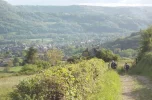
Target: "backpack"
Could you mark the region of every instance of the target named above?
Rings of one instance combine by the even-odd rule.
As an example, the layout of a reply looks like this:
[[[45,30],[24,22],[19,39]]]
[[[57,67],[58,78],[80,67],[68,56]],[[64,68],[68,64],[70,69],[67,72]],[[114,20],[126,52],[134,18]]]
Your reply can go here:
[[[111,68],[116,69],[117,64],[114,62],[111,63]]]
[[[126,65],[126,69],[129,69],[130,66],[128,65]]]

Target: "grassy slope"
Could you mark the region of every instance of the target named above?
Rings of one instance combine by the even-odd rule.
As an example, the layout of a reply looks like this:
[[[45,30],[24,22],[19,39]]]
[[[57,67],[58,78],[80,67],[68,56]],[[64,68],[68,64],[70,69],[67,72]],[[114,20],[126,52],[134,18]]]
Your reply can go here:
[[[28,77],[30,76],[14,76],[15,74],[16,73],[21,70],[21,67],[11,67],[8,72],[3,71],[5,70],[5,67],[0,67],[0,100],[4,100],[8,99],[8,93],[12,91],[14,86],[16,85],[22,80]]]
[[[117,48],[119,48],[123,50],[126,49],[131,49],[129,48],[134,49],[138,49],[139,46],[140,34],[138,31],[137,33],[133,33],[129,36],[121,39],[121,38],[111,42],[104,43],[103,46],[103,47],[112,49],[113,50]]]
[[[14,85],[16,85],[21,81],[24,79],[31,77],[32,76],[12,76],[14,77],[10,77],[0,78],[0,100],[7,100],[9,98],[8,94],[14,89],[12,88],[16,86]]]
[[[134,76],[136,80],[135,81],[134,93],[133,91],[132,94],[138,94],[138,100],[151,100],[152,96],[152,85],[151,87],[152,82],[150,78],[143,76]]]
[[[111,70],[112,71],[109,71],[106,73],[105,74],[103,77],[102,84],[101,82],[102,87],[101,91],[95,95],[94,94],[94,100],[121,100],[121,95],[120,97],[121,90],[121,86],[120,79],[117,73]],[[93,98],[91,99],[92,100],[93,100]]]
[[[143,57],[136,66],[134,66],[131,70],[131,74],[134,74],[147,76],[151,78],[152,78],[152,72],[151,74],[152,68],[152,53],[148,53],[144,56]]]

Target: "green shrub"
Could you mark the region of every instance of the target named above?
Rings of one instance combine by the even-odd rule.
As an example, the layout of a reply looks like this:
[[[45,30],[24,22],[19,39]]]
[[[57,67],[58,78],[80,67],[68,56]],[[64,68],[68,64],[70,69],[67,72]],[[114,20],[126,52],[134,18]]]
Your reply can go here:
[[[26,81],[22,81],[11,94],[11,96],[12,100],[64,100],[114,100],[119,100],[120,90],[120,82],[119,77],[117,73],[112,71],[108,71],[108,67],[106,66],[105,65],[104,61],[96,59],[92,59],[88,61],[83,61],[79,63],[75,64],[71,64],[62,66],[63,67],[57,66],[49,69],[38,75],[34,78],[30,80]]]
[[[104,49],[102,49],[98,52],[97,57],[102,59],[106,62],[112,61],[113,60],[117,61],[119,58],[119,56],[115,54],[110,50]]]
[[[52,66],[51,65],[49,62],[41,60],[39,60],[35,62],[35,66],[36,64],[38,68],[46,69]]]
[[[39,71],[41,69],[36,66],[38,65],[27,64],[23,66],[20,72],[22,74],[33,74]]]

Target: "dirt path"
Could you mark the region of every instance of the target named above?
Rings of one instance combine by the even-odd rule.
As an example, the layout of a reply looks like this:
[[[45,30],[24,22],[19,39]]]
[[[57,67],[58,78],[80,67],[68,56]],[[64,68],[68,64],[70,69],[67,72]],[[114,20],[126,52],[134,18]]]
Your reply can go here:
[[[135,85],[134,80],[134,78],[130,76],[128,76],[124,75],[126,76],[121,76],[122,88],[122,100],[137,100],[134,98],[136,98],[132,93],[134,89],[134,83]]]
[[[122,76],[119,77],[121,77],[122,87],[123,91],[122,89],[122,100],[152,100],[152,84],[151,86],[152,82],[147,77],[141,76],[133,76],[126,75]]]

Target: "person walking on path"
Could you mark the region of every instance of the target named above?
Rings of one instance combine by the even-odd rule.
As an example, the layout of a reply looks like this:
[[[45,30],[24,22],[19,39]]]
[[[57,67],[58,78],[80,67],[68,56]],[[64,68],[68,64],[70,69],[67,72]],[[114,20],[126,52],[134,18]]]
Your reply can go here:
[[[117,67],[117,65],[114,60],[112,60],[111,67],[112,69],[116,69]]]
[[[127,73],[130,67],[127,63],[125,63],[124,68],[125,72]]]

